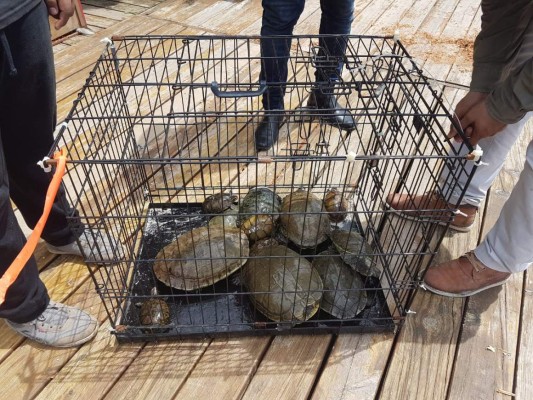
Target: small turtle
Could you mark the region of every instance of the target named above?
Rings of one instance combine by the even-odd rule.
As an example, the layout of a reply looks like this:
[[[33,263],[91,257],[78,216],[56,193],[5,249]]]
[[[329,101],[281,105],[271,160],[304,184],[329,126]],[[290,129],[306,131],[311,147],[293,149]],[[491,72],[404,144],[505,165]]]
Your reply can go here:
[[[238,196],[226,193],[218,193],[213,195],[208,196],[204,201],[202,205],[202,209],[204,213],[209,214],[217,214],[221,213],[230,208],[238,203]]]
[[[372,248],[358,232],[354,229],[348,230],[337,229],[330,233],[330,237],[335,248],[338,252],[345,263],[352,267],[356,271],[365,276],[380,277],[380,272],[377,267],[373,265],[373,256],[374,252]]]
[[[250,241],[254,242],[261,239],[271,236],[273,231],[275,227],[273,219],[271,215],[263,214],[256,215],[251,215],[248,219],[244,220],[240,227],[244,231],[248,237]]]
[[[224,211],[223,215],[217,215],[210,219],[208,224],[211,228],[216,227],[225,228],[223,229],[232,228],[237,228],[237,224],[238,210],[231,208]]]
[[[237,228],[220,229],[203,226],[185,233],[159,251],[156,257],[153,268],[156,277],[166,285],[181,290],[190,291],[212,285],[236,271],[246,262],[249,252],[249,242],[243,231]]]
[[[327,236],[330,230],[330,225],[328,217],[322,213],[322,203],[319,198],[313,194],[302,189],[299,189],[283,198],[281,210],[282,213],[280,218],[282,233],[286,235],[292,242],[301,248],[312,248],[317,246],[327,240]]]
[[[347,217],[348,202],[342,194],[337,188],[333,188],[326,193],[323,201],[325,210],[329,213],[328,215],[331,221],[335,223],[341,222]]]
[[[278,195],[268,188],[264,187],[253,187],[249,191],[242,201],[239,210],[238,225],[240,226],[249,218],[253,215],[262,214],[272,215],[273,221],[276,222],[279,217],[279,213],[281,206],[281,200]]]
[[[285,246],[278,245],[259,248],[254,254],[254,258],[250,258],[242,269],[242,276],[243,282],[250,292],[250,300],[259,311],[272,321],[281,322],[303,322],[312,317],[318,310],[323,288],[322,281],[318,273],[305,258]]]
[[[140,323],[143,325],[157,325],[164,326],[170,324],[170,310],[168,305],[163,299],[157,298],[150,298],[142,303],[140,310]]]
[[[321,309],[339,319],[349,319],[353,318],[365,308],[367,301],[366,291],[364,289],[364,283],[359,274],[345,264],[337,253],[332,250],[326,250],[313,259],[312,265],[317,271],[322,279],[324,287],[324,291],[320,305]]]

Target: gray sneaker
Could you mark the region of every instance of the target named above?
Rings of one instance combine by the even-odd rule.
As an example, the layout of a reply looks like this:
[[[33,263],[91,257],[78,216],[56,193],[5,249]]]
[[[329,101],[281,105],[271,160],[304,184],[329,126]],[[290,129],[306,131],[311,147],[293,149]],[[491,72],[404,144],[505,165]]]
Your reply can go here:
[[[52,301],[50,301],[49,305],[43,313],[34,320],[29,322],[20,324],[5,320],[6,324],[20,334],[32,340],[45,345],[64,348],[78,346],[92,339],[96,335],[98,327],[97,321],[90,315],[82,310]]]
[[[46,243],[48,251],[55,254],[72,255],[83,257],[82,249],[86,256],[88,261],[97,262],[117,262],[122,260],[124,256],[123,248],[120,242],[114,239],[110,239],[96,232],[96,237],[90,233],[86,232],[79,237],[80,246],[77,241],[61,246],[56,246]]]

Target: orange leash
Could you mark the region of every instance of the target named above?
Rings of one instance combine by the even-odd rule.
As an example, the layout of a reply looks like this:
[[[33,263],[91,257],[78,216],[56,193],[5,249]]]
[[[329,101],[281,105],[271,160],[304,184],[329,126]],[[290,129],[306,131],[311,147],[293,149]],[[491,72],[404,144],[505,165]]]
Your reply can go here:
[[[4,303],[7,290],[17,278],[29,259],[32,255],[37,245],[54,202],[55,198],[60,186],[65,170],[66,158],[61,151],[54,154],[53,159],[57,161],[56,169],[46,194],[44,209],[42,215],[21,251],[13,261],[0,280],[0,305]]]

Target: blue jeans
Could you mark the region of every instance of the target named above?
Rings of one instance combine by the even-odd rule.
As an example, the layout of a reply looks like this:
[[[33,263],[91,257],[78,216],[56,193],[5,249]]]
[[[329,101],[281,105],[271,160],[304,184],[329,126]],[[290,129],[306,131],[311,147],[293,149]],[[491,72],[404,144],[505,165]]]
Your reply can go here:
[[[263,12],[261,34],[261,45],[262,67],[260,79],[266,81],[269,87],[263,96],[263,105],[266,110],[283,109],[283,99],[288,71],[287,66],[293,29],[304,8],[305,0],[262,0]],[[346,39],[341,37],[325,38],[319,40],[319,50],[316,56],[317,67],[315,77],[318,84],[323,83],[327,84],[336,81],[342,70],[342,60],[346,47]],[[321,0],[321,9],[322,13],[319,34],[349,35],[354,17],[354,0]],[[289,36],[282,38],[267,38],[263,36],[284,35]]]

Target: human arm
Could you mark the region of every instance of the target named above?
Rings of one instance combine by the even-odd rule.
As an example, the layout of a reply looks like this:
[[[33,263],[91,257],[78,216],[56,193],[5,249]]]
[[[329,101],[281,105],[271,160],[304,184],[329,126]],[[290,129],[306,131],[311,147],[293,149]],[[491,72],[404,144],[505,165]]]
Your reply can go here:
[[[49,14],[58,21],[54,25],[56,29],[62,28],[67,22],[69,18],[73,15],[74,11],[74,7],[73,0],[45,0]]]

